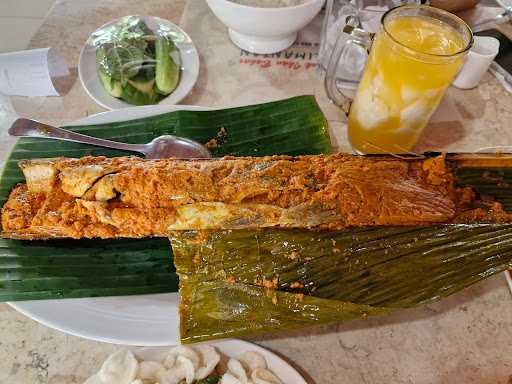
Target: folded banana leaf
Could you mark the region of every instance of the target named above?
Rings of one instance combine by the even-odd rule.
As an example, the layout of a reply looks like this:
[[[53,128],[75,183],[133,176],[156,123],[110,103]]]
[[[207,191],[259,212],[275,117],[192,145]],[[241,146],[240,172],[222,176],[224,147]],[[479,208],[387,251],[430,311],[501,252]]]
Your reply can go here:
[[[170,237],[173,248],[175,265],[180,278],[181,309],[180,314],[182,342],[189,343],[225,337],[242,337],[383,314],[436,301],[503,270],[512,266],[512,224],[452,224],[423,227],[380,227],[334,231],[288,230],[266,229],[256,231],[244,230],[208,232],[194,231],[174,234]]]
[[[172,265],[172,257],[167,239],[146,239],[128,240],[119,239],[106,241],[91,240],[32,242],[9,240],[0,240],[0,266],[2,270],[0,281],[0,301],[122,295],[167,292],[177,292],[177,276]],[[310,96],[301,96],[285,100],[257,105],[213,111],[178,111],[140,119],[104,124],[66,127],[71,130],[103,138],[133,143],[145,143],[162,134],[170,134],[192,138],[209,146],[215,156],[233,155],[246,156],[268,155],[277,153],[290,155],[327,153],[331,151],[326,121],[314,98]],[[12,187],[25,180],[17,164],[19,160],[51,157],[116,156],[134,155],[132,153],[67,142],[28,138],[19,140],[6,162],[0,180],[0,205],[4,204]]]

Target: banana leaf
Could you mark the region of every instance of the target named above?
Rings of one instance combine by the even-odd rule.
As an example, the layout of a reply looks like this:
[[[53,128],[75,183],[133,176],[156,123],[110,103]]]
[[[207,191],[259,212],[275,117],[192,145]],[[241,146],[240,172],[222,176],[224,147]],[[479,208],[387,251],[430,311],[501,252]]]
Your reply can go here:
[[[206,232],[190,231],[170,237],[173,248],[175,265],[180,278],[181,312],[181,340],[186,343],[226,337],[248,336],[383,314],[436,301],[512,266],[512,224],[448,224],[424,227],[381,227],[332,231],[290,230],[267,229],[256,231],[245,230]]]
[[[9,301],[120,295],[168,292],[175,292],[178,286],[178,280],[172,262],[170,250],[166,239],[149,239],[142,241],[126,239],[116,240],[86,240],[82,241],[62,240],[23,242],[11,240],[0,240],[0,301]]]
[[[454,157],[454,161],[459,165],[456,171],[456,182],[458,187],[469,186],[481,196],[490,198],[501,203],[503,207],[506,211],[512,211],[512,193],[510,192],[512,188],[512,157],[509,155],[498,155],[464,156],[460,155]]]
[[[0,301],[122,295],[169,292],[177,292],[177,276],[172,265],[172,257],[167,239],[140,239],[132,240],[91,241],[87,240],[35,242],[4,240],[0,241]],[[205,144],[209,143],[214,155],[254,156],[276,154],[305,154],[329,153],[331,149],[327,131],[327,123],[313,96],[301,96],[285,100],[257,105],[212,111],[176,111],[155,116],[127,121],[93,125],[67,127],[68,129],[93,136],[132,143],[145,143],[160,135],[169,134],[191,138]],[[26,138],[19,140],[6,162],[0,180],[0,206],[5,202],[11,189],[25,180],[16,162],[22,159],[57,157],[105,156],[109,157],[135,155],[131,153],[74,143],[51,140]]]

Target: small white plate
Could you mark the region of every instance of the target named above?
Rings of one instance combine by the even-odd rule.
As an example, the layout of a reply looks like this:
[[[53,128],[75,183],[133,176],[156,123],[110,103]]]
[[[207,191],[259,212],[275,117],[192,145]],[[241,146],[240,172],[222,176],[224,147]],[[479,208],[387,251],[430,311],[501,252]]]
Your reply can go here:
[[[149,16],[138,16],[143,21],[144,21],[151,30],[164,30],[172,36],[174,42],[180,53],[182,70],[177,88],[169,95],[160,101],[158,104],[163,105],[173,105],[179,103],[191,91],[197,80],[199,73],[200,62],[198,53],[196,48],[189,36],[180,28],[171,22],[157,17]],[[98,76],[96,62],[96,49],[91,43],[93,36],[103,29],[121,21],[126,18],[131,16],[126,16],[121,18],[114,20],[100,27],[91,35],[81,51],[78,66],[78,72],[80,80],[84,88],[90,97],[103,107],[110,110],[132,107],[134,106],[110,95],[104,88]]]
[[[125,296],[94,298],[22,301],[9,303],[13,308],[32,319],[57,330],[77,336],[98,341],[127,345],[152,346],[175,345],[179,343],[179,324],[178,309],[179,297],[177,293]],[[153,105],[151,106],[135,107],[99,113],[77,121],[69,125],[103,124],[118,121],[123,121],[156,115],[177,110],[207,110],[211,108],[192,106],[179,106]]]
[[[236,339],[230,339],[223,341],[208,343],[210,345],[216,347],[219,352],[228,357],[236,358],[240,358],[243,353],[247,351],[254,351],[260,353],[266,360],[269,370],[273,372],[284,384],[307,384],[304,379],[296,370],[280,357],[270,351],[255,344]],[[140,348],[132,349],[136,356],[145,360],[150,360],[159,361],[164,357],[169,348],[161,347],[152,347],[148,348]]]

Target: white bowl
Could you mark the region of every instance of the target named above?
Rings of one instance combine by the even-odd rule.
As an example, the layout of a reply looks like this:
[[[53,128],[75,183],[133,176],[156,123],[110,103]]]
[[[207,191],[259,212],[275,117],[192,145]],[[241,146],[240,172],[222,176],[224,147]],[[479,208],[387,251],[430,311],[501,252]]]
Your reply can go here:
[[[262,54],[266,54],[278,52],[291,46],[296,39],[298,31],[307,25],[318,13],[326,0],[310,0],[301,5],[276,8],[266,8],[247,6],[226,0],[206,0],[209,7],[219,20],[228,27],[229,35],[234,44],[247,51]]]

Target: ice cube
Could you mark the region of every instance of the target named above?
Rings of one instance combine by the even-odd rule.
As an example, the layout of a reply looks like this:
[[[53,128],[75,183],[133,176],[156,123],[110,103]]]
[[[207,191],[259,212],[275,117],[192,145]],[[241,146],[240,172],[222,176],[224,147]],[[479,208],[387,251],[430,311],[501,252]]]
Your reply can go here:
[[[370,130],[387,120],[393,115],[397,114],[397,110],[393,102],[394,96],[390,89],[386,84],[381,74],[376,74],[371,80],[366,82],[366,84],[362,83],[355,100],[356,110],[356,116],[362,128]]]
[[[430,99],[435,98],[439,96],[443,89],[441,88],[434,88],[421,91],[412,87],[405,85],[401,86],[401,95],[403,103],[407,105],[421,98]]]
[[[410,130],[416,128],[423,123],[429,118],[429,106],[428,101],[421,99],[412,103],[403,109],[400,114],[400,127],[396,132],[402,132]]]
[[[404,84],[401,88],[401,94],[402,100],[404,104],[408,104],[412,102],[420,97],[422,93],[418,90]]]
[[[386,93],[388,92],[387,86],[384,81],[383,77],[380,73],[376,72],[378,73],[373,77],[371,84],[373,93],[381,96]]]
[[[443,88],[432,88],[434,89],[429,89],[425,91],[425,96],[430,99],[436,98],[439,97],[443,90]]]
[[[371,91],[371,86],[370,89],[361,90],[356,97],[356,117],[361,127],[365,129],[370,130],[390,118],[391,112],[389,106],[381,99]]]

